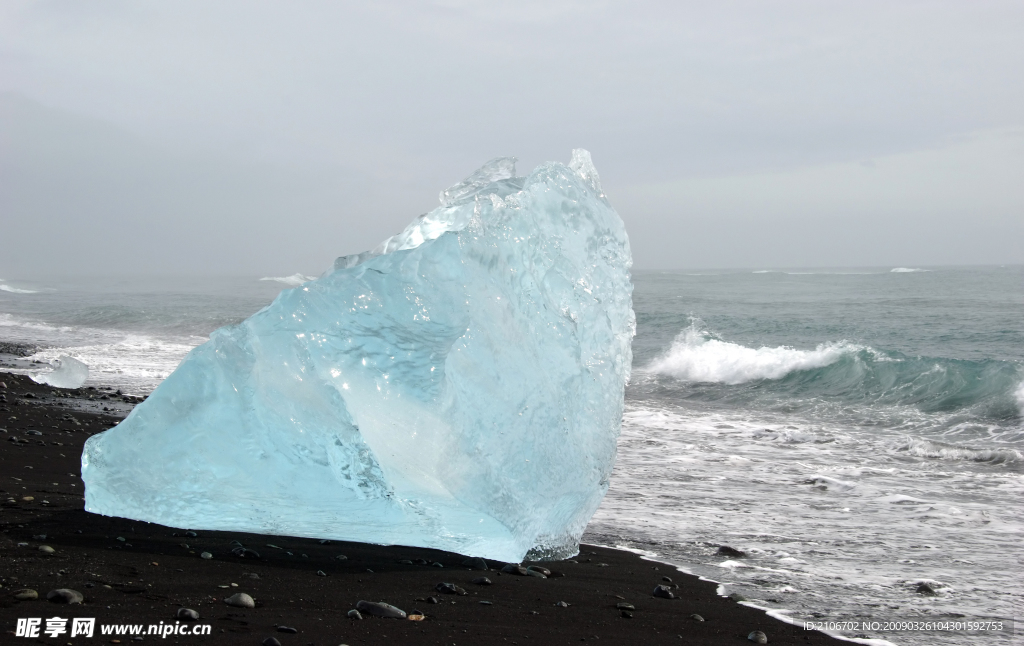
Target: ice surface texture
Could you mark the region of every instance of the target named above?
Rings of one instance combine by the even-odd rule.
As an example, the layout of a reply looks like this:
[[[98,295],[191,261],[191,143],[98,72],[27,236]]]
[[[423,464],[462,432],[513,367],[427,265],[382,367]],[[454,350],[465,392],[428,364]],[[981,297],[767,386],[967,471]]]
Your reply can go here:
[[[69,356],[62,355],[57,359],[53,361],[54,369],[51,371],[31,374],[30,378],[37,383],[50,385],[56,387],[73,389],[81,387],[88,378],[89,372],[88,365]]]
[[[524,179],[515,177],[513,157],[497,159],[441,195],[442,204],[369,253],[340,258],[322,277],[281,293],[273,303],[240,324],[219,329],[117,427],[89,439],[82,458],[87,511],[183,527],[254,532],[429,547],[511,562],[532,556],[555,558],[575,554],[582,531],[606,492],[615,457],[634,332],[630,251],[623,223],[604,196],[588,152],[576,150],[570,164],[545,163]]]

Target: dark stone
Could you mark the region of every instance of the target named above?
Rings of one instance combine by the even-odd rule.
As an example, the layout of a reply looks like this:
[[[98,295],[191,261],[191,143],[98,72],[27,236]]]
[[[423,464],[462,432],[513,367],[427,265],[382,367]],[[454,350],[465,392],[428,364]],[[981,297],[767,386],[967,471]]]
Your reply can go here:
[[[176,618],[186,620],[193,621],[197,621],[200,617],[199,613],[196,610],[182,607],[177,610],[176,614]]]
[[[481,605],[493,605],[493,603],[489,601],[483,600],[479,601],[480,606]]]
[[[920,582],[917,586],[916,591],[917,593],[930,596],[933,596],[937,594],[937,590],[930,583],[924,582]]]
[[[412,561],[408,559],[402,559],[398,561],[399,564],[408,565],[413,565]]]
[[[731,593],[728,597],[734,601],[737,602],[747,601],[746,597],[738,593]]]
[[[318,570],[316,574],[318,575],[316,576],[326,577],[327,575],[324,571],[320,570]]]
[[[519,576],[527,576],[527,569],[519,565],[512,564],[508,564],[503,567],[501,571],[502,573],[511,574]]]
[[[532,565],[531,566],[527,566],[527,570],[530,571],[538,572],[542,574],[546,577],[551,576],[551,571],[548,569],[540,566]]]
[[[240,558],[261,559],[260,554],[254,550],[238,546],[231,550],[231,553]]]
[[[675,596],[671,589],[663,585],[659,585],[653,590],[652,595],[656,597],[668,599],[674,599]]]
[[[362,600],[356,603],[356,611],[374,616],[386,618],[395,618],[404,619],[408,616],[404,611],[392,605],[382,602],[373,602]]]
[[[54,603],[65,604],[81,604],[84,599],[83,595],[77,591],[64,588],[66,589],[55,589],[47,593],[47,600]]]
[[[429,565],[429,562],[423,559],[416,559],[412,562],[415,564],[424,566]]]
[[[559,601],[554,604],[556,607],[560,607],[564,608],[569,607],[568,603],[564,601]]]
[[[430,564],[433,567],[442,568],[445,566],[439,562],[434,562]]]
[[[620,616],[623,618],[630,618],[634,617],[632,613],[626,610],[622,610],[621,612],[620,610]]]
[[[490,569],[487,563],[484,559],[477,557],[465,559],[461,564],[462,566],[473,570],[486,571]]]
[[[278,632],[290,634],[296,634],[299,632],[296,628],[280,625],[276,629]]]
[[[626,602],[620,602],[616,604],[616,608],[622,610],[634,611],[635,607],[631,604]]]
[[[439,599],[435,597],[431,596],[426,598],[426,602],[430,604],[437,604],[439,603]]]
[[[673,583],[673,579],[667,576],[663,576],[662,579],[662,581],[670,584]]]
[[[764,632],[757,630],[759,631],[754,631],[748,634],[747,639],[758,644],[767,644],[768,640]]]
[[[273,637],[268,637],[262,642],[262,646],[282,646],[280,641]]]
[[[700,622],[704,622],[705,620],[701,615],[697,614],[692,614],[688,617],[692,620]]]
[[[720,545],[716,553],[719,555],[738,558],[746,556],[746,553],[726,545]]]
[[[470,582],[477,585],[491,585],[492,581],[486,577],[477,577]]]
[[[186,531],[185,534],[186,537],[197,537],[197,533],[193,531]]]
[[[533,569],[527,568],[526,571],[526,575],[537,578],[545,579],[548,577],[541,572]]]
[[[452,583],[441,582],[435,586],[435,590],[444,594],[454,594],[462,596],[468,595],[467,594],[466,590]]]
[[[348,611],[347,616],[348,618],[356,620],[363,620],[362,614],[357,610],[353,609]]]

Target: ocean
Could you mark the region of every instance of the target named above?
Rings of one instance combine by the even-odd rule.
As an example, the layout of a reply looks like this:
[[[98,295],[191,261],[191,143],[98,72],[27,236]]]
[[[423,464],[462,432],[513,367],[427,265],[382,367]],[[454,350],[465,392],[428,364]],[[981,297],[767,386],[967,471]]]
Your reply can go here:
[[[778,616],[817,622],[1011,621],[1024,600],[1024,548],[1024,266],[638,272],[634,273],[637,333],[618,456],[610,490],[584,536],[588,542],[639,550],[713,580]],[[70,355],[90,365],[90,385],[110,385],[134,394],[147,394],[217,327],[241,320],[305,277],[42,279],[0,280],[0,341],[33,347],[19,365]],[[838,623],[836,634],[908,644],[1012,643],[1010,632],[846,630]],[[744,557],[719,554],[722,544],[743,552]]]

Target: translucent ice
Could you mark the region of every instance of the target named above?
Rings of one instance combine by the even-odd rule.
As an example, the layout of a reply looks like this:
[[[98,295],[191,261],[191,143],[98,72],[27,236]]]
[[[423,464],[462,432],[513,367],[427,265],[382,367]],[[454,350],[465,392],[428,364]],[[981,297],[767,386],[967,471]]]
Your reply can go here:
[[[442,204],[369,253],[340,258],[321,278],[282,292],[273,303],[240,324],[219,329],[116,428],[89,439],[82,458],[87,510],[181,527],[233,530],[430,547],[517,563],[529,552],[540,558],[575,554],[582,531],[605,493],[614,460],[630,363],[634,318],[631,306],[630,251],[623,223],[604,196],[588,152],[576,150],[570,164],[547,163],[525,178],[515,177],[514,158],[499,158],[441,194]]]
[[[89,372],[88,365],[69,356],[62,355],[57,359],[53,361],[54,368],[52,371],[32,374],[30,378],[37,383],[49,385],[60,388],[76,389],[82,386],[88,378]]]

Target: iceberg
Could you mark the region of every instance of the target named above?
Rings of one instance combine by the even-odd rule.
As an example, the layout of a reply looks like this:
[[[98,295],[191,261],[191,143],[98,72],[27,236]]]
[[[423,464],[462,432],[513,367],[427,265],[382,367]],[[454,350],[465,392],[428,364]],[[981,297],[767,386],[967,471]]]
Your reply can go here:
[[[441,193],[441,204],[371,251],[338,259],[321,277],[280,293],[274,302],[241,323],[216,330],[208,342],[192,350],[173,373],[117,427],[89,438],[81,458],[87,511],[193,529],[224,530],[427,547],[509,562],[576,555],[581,534],[607,489],[616,453],[635,324],[632,308],[631,253],[623,222],[605,197],[588,151],[574,150],[570,164],[544,163],[526,177],[516,177],[515,158],[496,158],[462,182]]]
[[[37,383],[44,384],[59,388],[74,389],[80,388],[88,378],[89,372],[88,365],[70,356],[63,355],[51,362],[54,367],[52,371],[29,374],[30,378]]]

